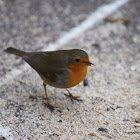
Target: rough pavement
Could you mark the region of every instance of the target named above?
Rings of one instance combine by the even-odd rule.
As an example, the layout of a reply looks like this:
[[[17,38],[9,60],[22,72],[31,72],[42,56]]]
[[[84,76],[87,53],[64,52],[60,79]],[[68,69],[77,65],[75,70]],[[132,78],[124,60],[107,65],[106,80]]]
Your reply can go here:
[[[58,89],[48,86],[49,97],[51,102],[56,108],[52,113],[45,107],[43,99],[44,93],[41,80],[33,70],[29,69],[12,82],[6,83],[4,86],[0,87],[0,120],[1,126],[10,128],[10,131],[13,135],[14,139],[83,139],[113,139],[117,140],[119,139],[138,140],[140,136],[140,121],[139,123],[140,115],[140,27],[139,23],[140,19],[139,15],[140,11],[138,5],[139,1],[133,1],[128,4],[118,11],[111,15],[112,18],[125,18],[130,17],[131,21],[128,25],[125,25],[117,22],[111,23],[103,21],[95,27],[91,29],[84,34],[73,40],[65,46],[60,47],[63,49],[80,48],[85,50],[89,53],[91,61],[96,65],[89,68],[87,77],[88,81],[88,86],[84,87],[82,83],[75,87],[69,90],[75,95],[80,95],[84,101],[83,103],[75,102],[73,103],[63,95],[67,92],[63,89]],[[1,52],[1,58],[0,62],[1,66],[1,74],[2,76],[12,69],[12,67],[17,67],[23,64],[24,62],[16,57]],[[38,50],[43,47],[39,46],[40,43],[35,42],[31,39],[35,44],[25,43],[26,34],[24,37],[20,44],[20,38],[15,44],[17,48],[31,50]],[[59,34],[63,29],[54,26],[55,31],[50,33],[47,37],[52,37],[56,38],[55,32]],[[42,41],[46,33],[41,33],[36,37]],[[11,45],[8,41],[8,45],[2,43],[4,47],[1,50]],[[14,36],[7,33],[9,37]],[[44,30],[41,24],[40,29]],[[57,28],[60,31],[56,32]],[[68,30],[70,27],[66,26]],[[3,33],[7,34],[4,30]],[[18,33],[15,34],[18,37]],[[13,37],[13,40],[17,37]],[[47,39],[45,39],[47,45]],[[20,32],[19,37],[21,37]]]

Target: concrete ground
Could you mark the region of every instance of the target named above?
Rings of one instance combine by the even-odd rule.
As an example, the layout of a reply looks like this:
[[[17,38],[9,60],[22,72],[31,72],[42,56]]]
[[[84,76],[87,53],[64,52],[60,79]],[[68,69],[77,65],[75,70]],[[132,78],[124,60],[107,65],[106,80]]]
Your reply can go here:
[[[68,44],[59,48],[60,49],[65,49],[80,48],[84,50],[89,54],[91,62],[95,63],[95,66],[89,67],[86,81],[81,83],[77,86],[70,89],[70,92],[74,95],[79,95],[83,102],[72,102],[63,94],[68,92],[63,89],[59,89],[48,86],[47,88],[51,104],[55,105],[55,109],[52,113],[46,107],[43,100],[44,94],[42,82],[36,72],[30,68],[19,75],[12,80],[10,80],[0,85],[0,139],[31,139],[29,140],[36,139],[46,140],[50,139],[71,140],[75,139],[85,140],[89,139],[94,140],[106,139],[121,140],[140,140],[140,28],[139,3],[137,0],[133,0],[128,3],[111,15],[110,14],[111,19],[119,19],[119,20],[112,22],[103,20],[76,38],[67,43]],[[0,16],[0,43],[1,49],[0,56],[0,75],[2,80],[14,68],[20,69],[25,62],[17,57],[4,53],[3,50],[10,46],[29,51],[34,51],[43,49],[48,44],[56,41],[63,33],[67,32],[73,27],[74,27],[87,18],[88,14],[95,10],[104,3],[100,0],[96,3],[95,1],[89,0],[85,2],[81,0],[75,1],[73,0],[68,3],[62,0],[56,1],[48,0],[47,4],[45,0],[30,2],[24,2],[21,0],[15,0],[11,1],[7,0],[6,3],[0,1],[0,10],[2,14]],[[124,24],[120,19],[124,19],[129,18],[131,22]],[[106,4],[113,2],[110,0],[105,1]],[[63,12],[63,6],[67,7]]]

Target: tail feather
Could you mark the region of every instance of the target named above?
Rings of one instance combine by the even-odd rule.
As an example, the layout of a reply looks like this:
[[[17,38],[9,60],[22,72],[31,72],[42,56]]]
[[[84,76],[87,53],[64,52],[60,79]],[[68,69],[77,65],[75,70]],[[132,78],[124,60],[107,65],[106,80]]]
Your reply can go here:
[[[8,53],[13,54],[18,56],[22,56],[26,55],[29,56],[29,54],[28,53],[14,48],[10,47],[5,50],[4,51]]]

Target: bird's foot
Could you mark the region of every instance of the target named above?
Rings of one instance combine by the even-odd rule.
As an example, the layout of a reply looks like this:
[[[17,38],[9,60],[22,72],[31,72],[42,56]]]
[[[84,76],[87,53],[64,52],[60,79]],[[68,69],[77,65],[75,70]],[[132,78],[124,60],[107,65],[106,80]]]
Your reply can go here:
[[[82,102],[83,100],[79,98],[81,97],[77,96],[73,96],[69,91],[69,94],[63,94],[66,96],[70,98],[72,102],[75,100]]]

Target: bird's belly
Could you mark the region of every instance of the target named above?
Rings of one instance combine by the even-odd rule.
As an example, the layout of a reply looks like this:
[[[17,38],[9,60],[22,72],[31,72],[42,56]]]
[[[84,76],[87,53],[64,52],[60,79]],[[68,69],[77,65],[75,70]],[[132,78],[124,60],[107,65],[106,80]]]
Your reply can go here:
[[[74,71],[70,71],[69,76],[67,78],[67,83],[66,84],[67,88],[73,87],[77,85],[82,81],[85,79],[87,72],[87,68],[85,68],[82,70],[74,72],[76,71],[72,72]]]
[[[67,88],[66,84],[67,78],[67,74],[68,76],[67,71],[61,75],[59,75],[55,73],[53,74],[53,78],[51,75],[51,78],[47,76],[45,76],[39,73],[40,76],[43,81],[46,85],[48,85],[58,88]]]

